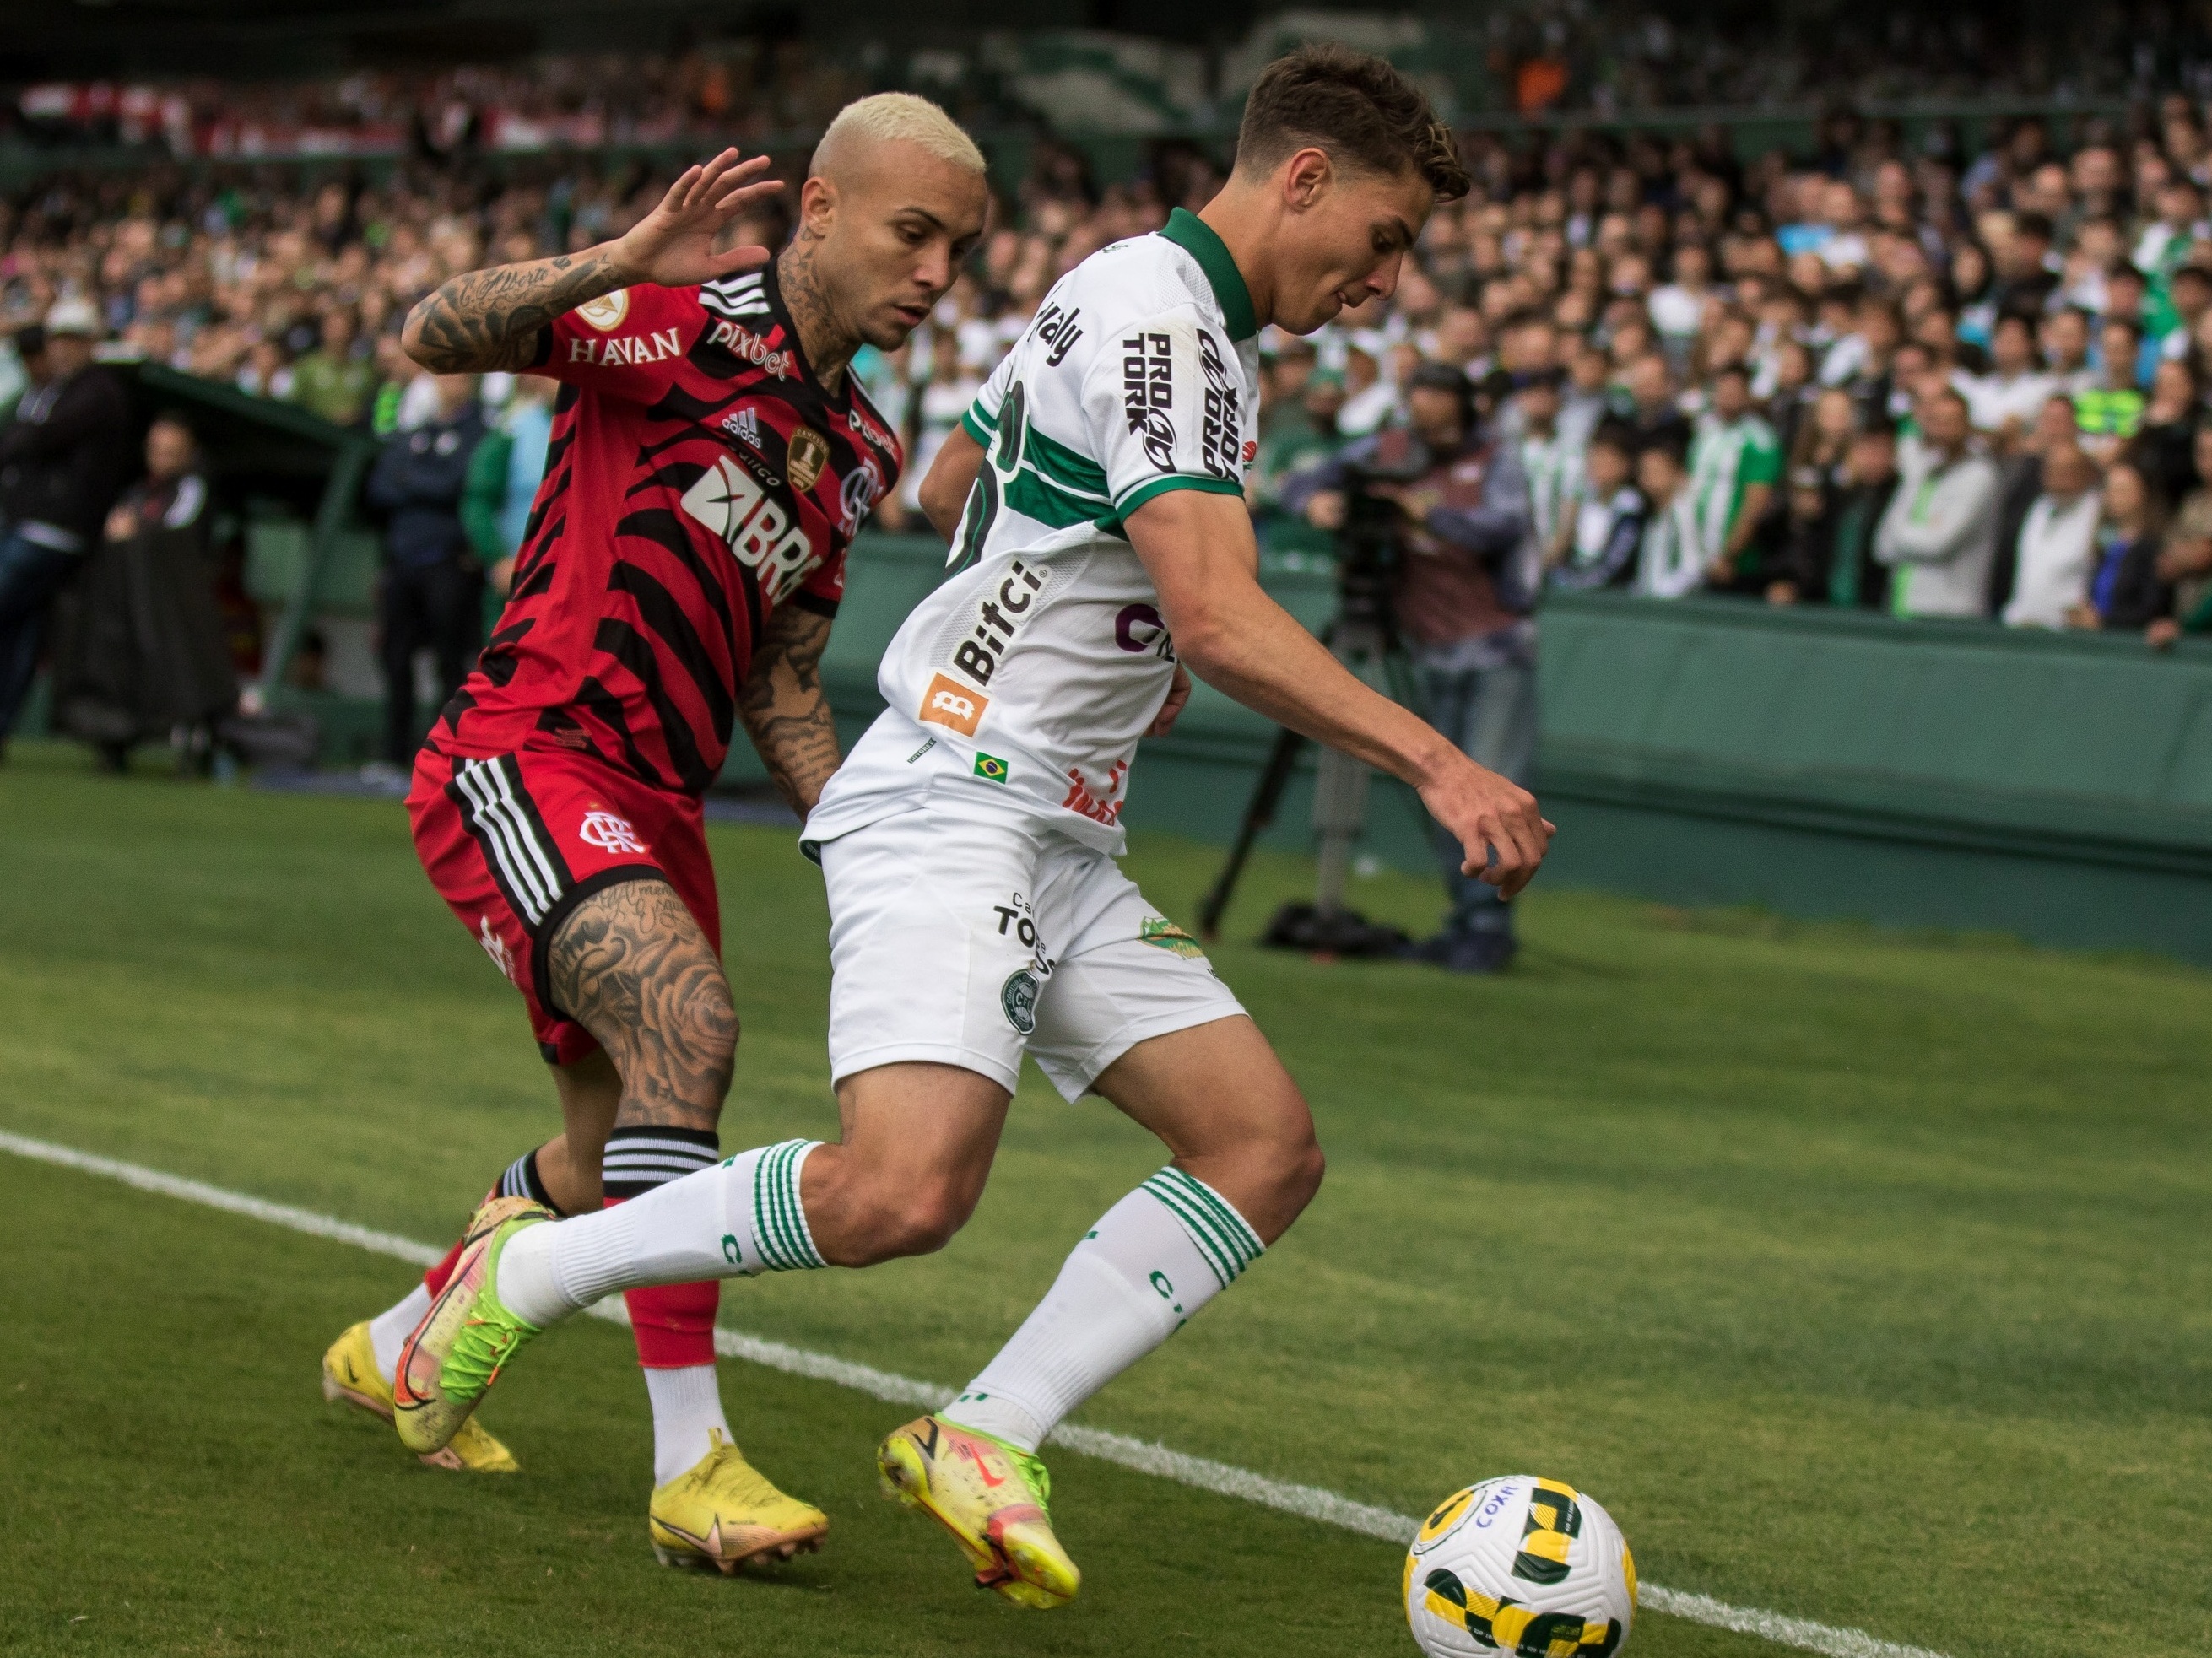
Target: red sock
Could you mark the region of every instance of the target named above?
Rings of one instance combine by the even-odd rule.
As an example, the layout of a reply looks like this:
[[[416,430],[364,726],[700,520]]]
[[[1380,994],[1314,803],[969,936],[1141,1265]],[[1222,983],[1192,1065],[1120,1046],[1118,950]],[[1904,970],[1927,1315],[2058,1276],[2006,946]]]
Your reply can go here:
[[[434,1300],[441,1294],[456,1268],[465,1243],[465,1236],[454,1242],[444,1257],[424,1272],[422,1284]],[[488,1203],[501,1194],[501,1188],[496,1183],[480,1203]]]
[[[647,1287],[623,1292],[641,1366],[648,1369],[677,1369],[714,1364],[715,1358],[713,1333],[719,1307],[720,1281],[712,1280]],[[608,1197],[604,1206],[611,1207],[625,1199]]]

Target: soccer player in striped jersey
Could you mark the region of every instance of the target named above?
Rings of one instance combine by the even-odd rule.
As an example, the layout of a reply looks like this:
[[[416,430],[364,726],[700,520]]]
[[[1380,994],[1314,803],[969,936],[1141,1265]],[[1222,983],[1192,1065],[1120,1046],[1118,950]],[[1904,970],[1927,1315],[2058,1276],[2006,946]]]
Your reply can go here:
[[[1161,1138],[1173,1160],[1094,1222],[1031,1316],[957,1400],[893,1431],[877,1450],[888,1488],[948,1530],[979,1582],[1018,1605],[1048,1609],[1076,1594],[1080,1575],[1054,1529],[1040,1445],[1068,1413],[1225,1291],[1292,1222],[1318,1187],[1322,1168],[1307,1102],[1194,939],[1152,907],[1117,864],[1128,776],[1139,738],[1174,718],[1195,671],[1249,707],[1408,780],[1463,847],[1465,870],[1514,893],[1534,875],[1551,835],[1533,798],[1352,676],[1261,589],[1242,479],[1255,456],[1259,328],[1311,332],[1349,306],[1388,295],[1436,199],[1464,192],[1469,179],[1423,94],[1388,64],[1338,47],[1312,47],[1270,65],[1248,99],[1232,178],[1205,210],[1094,252],[1060,282],[936,459],[921,499],[955,549],[948,578],[908,616],[878,671],[887,708],[824,790],[803,833],[823,862],[831,916],[830,1056],[842,1138],[760,1146],[608,1212],[556,1221],[537,1206],[493,1214],[402,1354],[400,1436],[420,1452],[444,1445],[522,1343],[611,1291],[692,1278],[863,1266],[942,1248],[979,1199],[1025,1054],[1071,1102],[1094,1090]]]
[[[414,308],[404,338],[415,360],[442,374],[507,368],[562,383],[547,462],[498,628],[418,757],[409,805],[418,851],[434,885],[521,995],[559,1096],[564,1133],[514,1160],[491,1194],[574,1215],[632,1200],[720,1160],[717,1126],[738,1035],[700,803],[741,722],[794,811],[810,812],[839,755],[817,670],[842,588],[846,550],[869,509],[896,484],[901,446],[848,369],[861,344],[896,350],[945,292],[985,224],[984,159],[948,117],[922,99],[890,93],[849,106],[826,131],[802,189],[797,238],[771,264],[766,248],[714,249],[725,228],[775,185],[732,150],[679,178],[654,211],[620,240],[571,255],[455,276]],[[720,1567],[814,1544],[827,1527],[819,1510],[781,1495],[738,1455],[717,1393],[712,1337],[720,1282],[701,1273],[628,1297],[656,1429],[649,1533],[664,1562]],[[453,1273],[461,1244],[405,1300],[341,1335],[325,1360],[325,1392],[389,1417],[406,1401],[399,1346]],[[438,1453],[450,1467],[511,1468],[506,1450],[478,1430]]]

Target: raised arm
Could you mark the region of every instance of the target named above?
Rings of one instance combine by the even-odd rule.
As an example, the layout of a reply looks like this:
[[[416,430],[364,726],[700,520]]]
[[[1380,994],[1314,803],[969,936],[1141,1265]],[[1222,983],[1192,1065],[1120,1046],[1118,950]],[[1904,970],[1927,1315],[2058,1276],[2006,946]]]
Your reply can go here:
[[[841,759],[834,720],[820,682],[819,665],[830,636],[831,618],[788,603],[773,610],[739,691],[739,716],[778,789],[802,819],[809,814]]]
[[[414,361],[434,372],[449,374],[523,369],[536,361],[540,331],[560,315],[611,291],[645,282],[672,286],[695,284],[764,264],[772,256],[767,248],[745,245],[716,254],[712,245],[722,228],[752,202],[781,190],[779,182],[758,179],[769,162],[765,156],[740,162],[734,148],[679,176],[657,207],[622,238],[572,254],[474,271],[452,277],[415,306],[404,325],[403,345]]]
[[[1459,840],[1467,856],[1462,867],[1512,896],[1534,877],[1553,833],[1529,793],[1473,762],[1425,722],[1355,678],[1301,624],[1266,594],[1256,579],[1257,549],[1242,497],[1180,489],[1155,496],[1137,509],[1126,524],[1133,547],[1152,577],[1178,655],[1198,677],[1271,720],[1351,755],[1415,786],[1431,814]]]

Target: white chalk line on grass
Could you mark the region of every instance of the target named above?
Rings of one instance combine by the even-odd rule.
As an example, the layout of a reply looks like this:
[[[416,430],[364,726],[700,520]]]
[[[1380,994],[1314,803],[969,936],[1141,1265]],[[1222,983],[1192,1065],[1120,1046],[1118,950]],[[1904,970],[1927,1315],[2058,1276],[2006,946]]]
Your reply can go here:
[[[1311,1486],[1291,1483],[1110,1431],[1070,1424],[1052,1435],[1054,1443],[1097,1460],[1390,1542],[1408,1543],[1420,1521]],[[444,1250],[405,1237],[73,1148],[0,1131],[0,1151],[118,1181],[130,1187],[350,1245],[419,1267],[442,1259]],[[1645,1580],[1639,1587],[1640,1606],[1832,1658],[1943,1658],[1927,1649],[1883,1640],[1864,1632],[1731,1604],[1700,1594],[1670,1589]],[[727,1357],[862,1392],[887,1401],[937,1408],[958,1390],[724,1327],[716,1327],[715,1349]],[[619,1324],[629,1321],[617,1297],[591,1309],[593,1315]]]

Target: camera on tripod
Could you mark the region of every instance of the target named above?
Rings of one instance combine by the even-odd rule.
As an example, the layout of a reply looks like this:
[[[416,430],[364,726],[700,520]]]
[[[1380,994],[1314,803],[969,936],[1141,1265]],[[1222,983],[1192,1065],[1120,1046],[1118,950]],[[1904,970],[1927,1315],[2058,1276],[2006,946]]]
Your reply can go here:
[[[1431,471],[1436,463],[1430,446],[1410,433],[1399,431],[1355,461],[1343,458],[1337,463],[1346,514],[1336,530],[1338,606],[1322,640],[1346,669],[1382,694],[1409,702],[1412,681],[1397,639],[1390,586],[1405,554],[1405,538],[1412,523],[1399,493]],[[1358,761],[1325,746],[1318,757],[1313,812],[1318,865],[1315,901],[1281,906],[1261,936],[1262,944],[1316,954],[1390,957],[1409,943],[1401,930],[1372,923],[1344,904],[1353,849],[1363,831],[1369,768]],[[1308,738],[1284,727],[1255,787],[1224,868],[1199,908],[1200,936],[1213,938],[1253,845],[1273,822]]]

